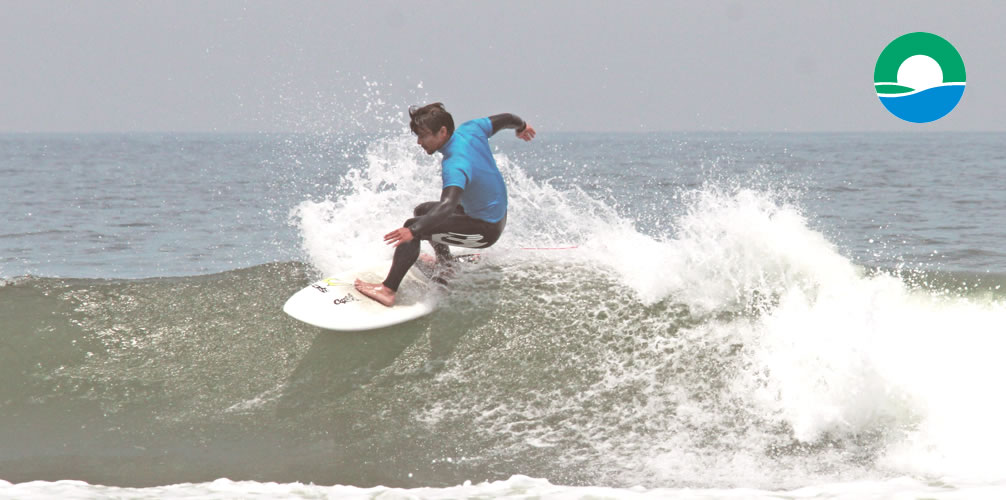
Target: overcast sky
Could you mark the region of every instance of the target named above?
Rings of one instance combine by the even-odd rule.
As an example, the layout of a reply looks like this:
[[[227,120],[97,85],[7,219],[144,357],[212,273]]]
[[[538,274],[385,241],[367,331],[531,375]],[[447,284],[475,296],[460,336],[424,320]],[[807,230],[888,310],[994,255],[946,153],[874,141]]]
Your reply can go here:
[[[1006,130],[1006,34],[1002,31],[1006,2],[746,1],[631,2],[621,1],[276,1],[0,1],[0,131],[321,131],[332,128],[364,131],[403,124],[402,110],[414,102],[443,101],[459,121],[500,112],[517,112],[542,131],[821,131]],[[908,124],[886,112],[874,93],[873,72],[878,55],[893,38],[914,31],[930,31],[950,41],[964,57],[968,89],[952,114],[927,125]]]

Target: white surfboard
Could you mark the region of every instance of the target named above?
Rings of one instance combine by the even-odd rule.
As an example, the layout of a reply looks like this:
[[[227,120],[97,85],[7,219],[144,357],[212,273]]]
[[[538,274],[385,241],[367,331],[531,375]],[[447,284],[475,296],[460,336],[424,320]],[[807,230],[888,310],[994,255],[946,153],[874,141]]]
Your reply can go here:
[[[289,298],[282,309],[285,313],[298,320],[320,328],[339,331],[360,331],[377,329],[395,325],[419,318],[435,311],[440,294],[436,286],[415,267],[408,272],[397,291],[395,305],[387,307],[360,293],[353,286],[355,279],[378,283],[384,280],[391,265],[391,260],[376,265],[322,279],[299,291]]]

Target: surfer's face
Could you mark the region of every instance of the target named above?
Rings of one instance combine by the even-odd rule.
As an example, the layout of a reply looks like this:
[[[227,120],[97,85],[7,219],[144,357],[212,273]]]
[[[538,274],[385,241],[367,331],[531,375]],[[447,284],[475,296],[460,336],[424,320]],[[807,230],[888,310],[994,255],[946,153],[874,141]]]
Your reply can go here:
[[[422,146],[427,153],[431,155],[446,143],[448,136],[446,127],[441,127],[439,131],[434,133],[426,129],[420,129],[417,139],[417,143]]]

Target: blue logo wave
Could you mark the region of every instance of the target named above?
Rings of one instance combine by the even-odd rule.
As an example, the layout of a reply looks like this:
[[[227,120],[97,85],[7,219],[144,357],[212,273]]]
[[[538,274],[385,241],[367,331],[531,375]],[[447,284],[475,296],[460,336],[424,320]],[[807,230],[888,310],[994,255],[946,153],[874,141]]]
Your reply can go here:
[[[916,123],[926,123],[939,119],[953,110],[962,97],[966,85],[955,84],[934,87],[917,93],[899,96],[883,96],[879,97],[884,106],[892,113],[903,120]]]

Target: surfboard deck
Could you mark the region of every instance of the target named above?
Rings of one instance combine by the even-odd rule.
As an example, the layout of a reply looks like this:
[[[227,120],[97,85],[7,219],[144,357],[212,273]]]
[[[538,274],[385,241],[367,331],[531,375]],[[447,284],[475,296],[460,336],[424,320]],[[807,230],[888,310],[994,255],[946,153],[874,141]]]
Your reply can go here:
[[[370,282],[382,282],[392,263],[388,261],[360,269],[337,274],[317,281],[292,295],[283,306],[283,311],[293,318],[316,327],[336,331],[362,331],[380,329],[413,320],[429,314],[435,310],[441,294],[439,288],[416,267],[411,268],[399,287],[394,306],[387,307],[358,292],[353,285],[357,278]]]

